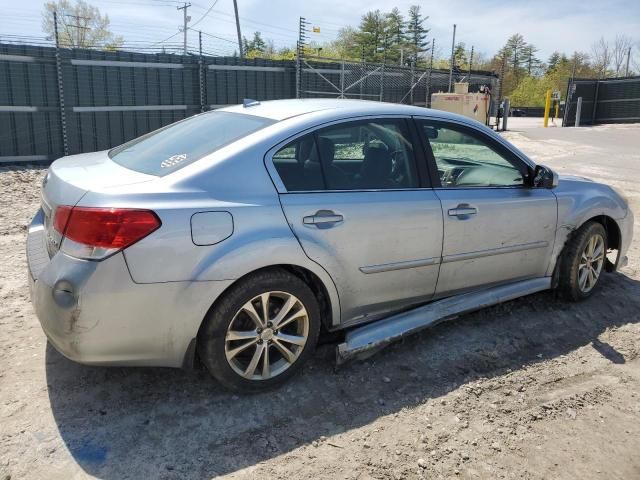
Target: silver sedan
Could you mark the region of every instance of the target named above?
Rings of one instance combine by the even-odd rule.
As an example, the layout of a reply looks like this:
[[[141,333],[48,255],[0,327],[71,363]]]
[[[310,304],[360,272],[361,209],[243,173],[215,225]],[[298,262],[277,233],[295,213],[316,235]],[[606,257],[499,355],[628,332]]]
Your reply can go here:
[[[344,340],[338,345],[338,361],[369,353],[401,337],[461,313],[553,287],[567,300],[581,300],[594,293],[602,273],[622,266],[632,236],[633,216],[624,197],[608,186],[577,177],[559,178],[551,169],[535,164],[519,150],[478,122],[452,114],[410,106],[347,100],[287,100],[248,103],[190,117],[107,151],[70,156],[53,163],[43,183],[41,207],[29,228],[27,246],[33,305],[51,345],[77,362],[102,365],[192,366],[197,358],[223,385],[236,390],[257,390],[277,384],[294,374],[312,353],[321,331],[345,330]]]

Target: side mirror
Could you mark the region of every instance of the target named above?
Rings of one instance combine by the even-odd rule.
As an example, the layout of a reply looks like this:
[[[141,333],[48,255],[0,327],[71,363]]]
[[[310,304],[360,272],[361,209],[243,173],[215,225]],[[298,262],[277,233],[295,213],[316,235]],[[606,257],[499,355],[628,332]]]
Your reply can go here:
[[[432,126],[425,126],[424,129],[425,134],[428,139],[437,139],[438,137],[438,129]]]
[[[534,172],[533,187],[552,189],[558,186],[559,181],[559,177],[557,173],[548,167],[541,165],[537,165]]]

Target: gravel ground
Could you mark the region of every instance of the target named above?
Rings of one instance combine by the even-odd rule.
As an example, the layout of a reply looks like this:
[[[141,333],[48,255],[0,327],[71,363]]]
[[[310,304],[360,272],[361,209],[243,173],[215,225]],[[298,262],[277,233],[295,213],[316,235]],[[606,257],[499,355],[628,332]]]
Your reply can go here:
[[[637,225],[628,267],[604,277],[602,287],[590,300],[577,304],[561,303],[550,293],[537,294],[458,318],[393,345],[365,362],[352,363],[334,372],[332,344],[323,345],[303,373],[281,389],[267,394],[240,397],[224,391],[204,373],[166,369],[102,368],[81,366],[66,360],[49,347],[29,304],[24,251],[25,226],[37,207],[42,168],[4,168],[0,168],[0,251],[2,279],[0,285],[0,480],[30,478],[127,478],[200,479],[226,475],[230,478],[373,479],[427,478],[622,479],[640,478],[640,271],[640,233]],[[519,129],[515,118],[506,136],[538,161],[560,170],[604,180],[625,190],[636,212],[640,214],[639,125],[582,129]]]

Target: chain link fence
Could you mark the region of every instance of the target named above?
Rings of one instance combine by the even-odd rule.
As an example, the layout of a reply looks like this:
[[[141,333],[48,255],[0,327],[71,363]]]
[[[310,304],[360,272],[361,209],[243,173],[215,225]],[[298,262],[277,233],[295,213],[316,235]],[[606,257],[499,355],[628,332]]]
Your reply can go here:
[[[299,98],[344,98],[372,100],[430,107],[430,97],[432,93],[449,91],[449,71],[434,69],[430,70],[380,63],[341,61],[318,57],[305,57],[300,63],[298,94]],[[476,92],[485,84],[493,89],[497,86],[497,76],[488,72],[472,72],[471,75],[455,72],[451,82],[464,81],[469,83],[469,92]]]

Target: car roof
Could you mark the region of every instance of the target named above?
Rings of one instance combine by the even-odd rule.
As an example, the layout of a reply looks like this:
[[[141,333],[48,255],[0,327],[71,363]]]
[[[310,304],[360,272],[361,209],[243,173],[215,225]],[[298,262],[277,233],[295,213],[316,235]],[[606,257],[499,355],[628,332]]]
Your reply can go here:
[[[342,99],[293,99],[264,101],[252,103],[248,106],[236,105],[222,108],[218,110],[252,115],[269,118],[278,121],[293,117],[320,111],[334,110],[342,116],[385,115],[415,115],[454,120],[470,123],[474,121],[465,117],[447,112],[409,105],[364,100]]]

